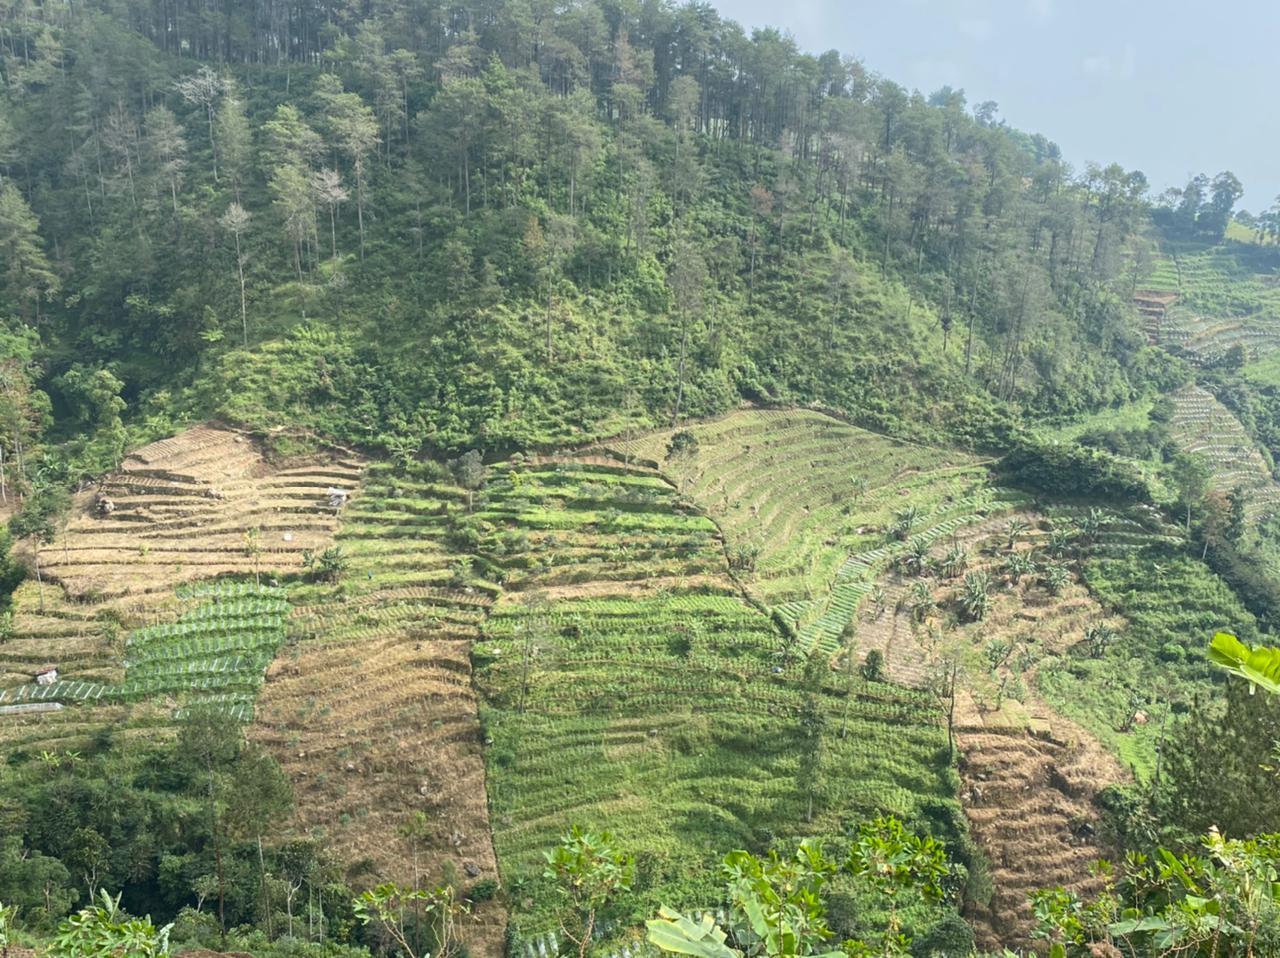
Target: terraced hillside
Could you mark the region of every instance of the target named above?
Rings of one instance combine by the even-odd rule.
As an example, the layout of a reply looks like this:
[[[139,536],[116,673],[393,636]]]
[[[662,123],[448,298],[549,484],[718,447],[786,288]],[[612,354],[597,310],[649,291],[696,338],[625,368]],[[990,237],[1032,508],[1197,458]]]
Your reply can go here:
[[[506,881],[522,883],[532,904],[543,851],[570,822],[610,827],[628,847],[643,851],[640,910],[671,900],[718,901],[717,857],[728,847],[754,847],[798,833],[840,834],[843,824],[876,811],[892,811],[919,822],[922,806],[949,802],[945,742],[936,705],[923,693],[858,680],[851,693],[828,668],[810,676],[807,694],[802,663],[784,651],[784,639],[768,618],[743,600],[729,576],[716,526],[688,505],[651,469],[598,460],[531,463],[499,469],[477,518],[492,543],[503,543],[507,590],[494,609],[478,652],[477,683],[485,700],[483,720],[493,743],[487,754],[495,842]],[[806,701],[824,717],[820,764],[825,785],[814,801],[801,785]],[[535,904],[515,920],[521,936],[538,932],[550,917]]]
[[[282,590],[249,583],[218,583],[181,590],[179,599],[187,600],[188,606],[175,622],[154,625],[133,631],[124,642],[123,676],[120,681],[93,681],[81,676],[61,676],[48,684],[26,683],[0,691],[0,705],[19,705],[27,703],[93,704],[167,698],[178,702],[178,713],[195,705],[214,705],[241,721],[249,716],[264,671],[284,639],[283,623],[289,607]]]
[[[1269,465],[1238,419],[1209,392],[1194,385],[1183,388],[1172,395],[1175,413],[1172,425],[1173,436],[1182,448],[1201,457],[1210,469],[1212,487],[1227,494],[1238,487],[1243,488],[1247,501],[1247,511],[1251,522],[1272,514],[1280,503],[1280,485],[1273,479]]]
[[[1253,360],[1280,348],[1280,285],[1277,281],[1280,257],[1274,248],[1234,241],[1212,246],[1153,241],[1151,264],[1135,300],[1151,342],[1179,348],[1195,359],[1209,362],[1220,358],[1234,346],[1242,346]]]
[[[76,749],[107,722],[140,736],[164,732],[189,706],[213,704],[234,720],[252,722],[250,734],[272,748],[294,785],[298,828],[322,833],[329,847],[346,863],[362,863],[372,877],[410,881],[417,866],[437,879],[450,869],[465,883],[498,876],[487,815],[481,735],[470,677],[470,651],[497,587],[478,583],[445,543],[450,515],[465,510],[465,493],[455,488],[407,479],[345,457],[279,468],[269,463],[249,437],[219,427],[201,427],[135,452],[101,487],[110,510],[91,494],[40,560],[44,584],[27,582],[15,597],[15,636],[0,648],[0,742],[7,747]],[[504,921],[497,905],[487,905],[469,939],[474,954],[498,954]],[[294,582],[308,561],[337,557],[338,584]],[[59,682],[34,684],[36,672],[57,667]],[[346,493],[340,509],[330,503],[330,489]],[[405,835],[420,811],[428,824]],[[292,580],[279,589],[268,582],[286,575]]]
[[[1038,888],[1061,885],[1083,893],[1099,889],[1088,865],[1105,851],[1091,840],[1099,815],[1091,800],[1101,788],[1125,779],[1123,767],[1100,748],[1095,738],[1046,702],[1035,687],[1038,667],[1046,658],[1064,655],[1100,625],[1119,633],[1124,622],[1108,616],[1080,582],[1076,547],[1067,543],[1066,530],[1079,537],[1065,509],[1055,521],[1027,511],[974,524],[943,543],[920,544],[883,573],[875,583],[879,600],[863,610],[850,651],[858,660],[878,651],[889,677],[908,685],[945,684],[954,665],[956,680],[955,737],[964,787],[962,796],[975,840],[988,855],[995,891],[990,907],[970,911],[983,947],[1031,947],[1032,916],[1027,896]],[[1135,535],[1135,521],[1108,515],[1104,529],[1090,533],[1096,540],[1115,536],[1117,545]],[[964,604],[974,582],[980,583],[988,603],[980,616]]]
[[[91,495],[82,496],[78,510],[52,544],[41,551],[43,577],[60,584],[75,600],[106,601],[128,614],[144,607],[152,596],[169,594],[176,585],[227,575],[257,576],[298,571],[304,551],[322,549],[331,542],[338,520],[327,494],[330,488],[352,490],[364,465],[353,457],[326,457],[313,463],[277,468],[268,462],[259,447],[244,434],[215,426],[200,426],[127,455],[119,472],[105,478],[99,491],[110,505],[99,508]]]
[[[282,467],[272,466],[249,436],[217,426],[203,426],[138,450],[100,488],[106,502],[91,493],[83,495],[53,543],[39,550],[40,579],[24,583],[15,594],[12,637],[0,647],[1,740],[39,744],[88,735],[101,723],[119,724],[126,711],[137,728],[165,726],[186,702],[212,697],[238,718],[247,717],[264,669],[283,637],[276,622],[285,612],[283,593],[257,582],[298,569],[305,549],[320,549],[331,542],[337,520],[325,494],[331,486],[351,489],[362,465],[357,460],[340,458]],[[53,669],[60,680],[50,685],[35,685],[36,674]],[[206,585],[213,577],[239,574],[242,584]]]
[[[749,548],[756,563],[738,573],[749,591],[771,605],[777,618],[794,623],[790,649],[801,655],[816,650],[843,674],[876,652],[887,677],[907,688],[944,688],[951,664],[956,668],[955,738],[965,787],[962,796],[974,837],[989,857],[996,891],[990,907],[974,906],[970,914],[984,947],[1029,947],[1032,918],[1026,896],[1039,886],[1059,884],[1086,892],[1096,887],[1087,866],[1105,851],[1091,841],[1098,814],[1091,801],[1100,789],[1127,775],[1084,728],[1052,707],[1037,692],[1038,664],[1084,641],[1089,628],[1112,621],[1081,582],[1075,547],[1077,517],[1088,531],[1090,550],[1152,535],[1149,518],[1074,516],[1079,507],[1057,507],[1058,526],[1013,493],[991,487],[983,464],[961,454],[895,442],[811,412],[741,412],[715,423],[691,426],[697,451],[668,457],[670,431],[622,445],[614,451],[658,464],[722,525],[731,559]],[[964,602],[971,585],[984,596],[982,614],[973,614]]]
[[[1174,291],[1154,289],[1137,290],[1134,297],[1134,304],[1141,318],[1143,331],[1149,343],[1159,345],[1172,333],[1168,328],[1169,309],[1176,303],[1178,297],[1176,286]]]
[[[842,632],[869,595],[876,572],[908,547],[908,541],[939,542],[991,514],[1006,511],[1019,499],[1015,494],[989,487],[985,465],[964,453],[908,443],[853,427],[816,411],[740,411],[717,421],[688,427],[698,441],[695,453],[668,457],[671,430],[613,447],[618,454],[661,464],[683,491],[711,515],[724,531],[732,562],[750,593],[766,605],[797,639],[799,652],[819,649],[832,656],[838,651]]]
[[[345,566],[338,583],[294,586],[295,610],[288,624],[289,646],[270,668],[251,734],[273,750],[295,787],[298,827],[321,836],[346,862],[364,861],[371,875],[409,883],[416,867],[437,880],[449,869],[464,883],[498,876],[487,815],[481,733],[471,678],[471,653],[496,587],[476,580],[445,542],[451,518],[465,511],[465,493],[453,487],[394,475],[385,466],[373,465],[353,504],[346,509],[335,541]],[[478,937],[470,936],[472,951],[486,955],[500,952],[502,917],[495,905],[489,905]],[[407,832],[423,813],[427,827]]]

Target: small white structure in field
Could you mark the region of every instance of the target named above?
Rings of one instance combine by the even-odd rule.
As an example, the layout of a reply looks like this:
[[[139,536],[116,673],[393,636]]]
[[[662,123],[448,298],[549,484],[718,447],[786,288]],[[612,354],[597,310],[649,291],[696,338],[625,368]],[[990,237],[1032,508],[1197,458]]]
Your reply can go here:
[[[346,489],[331,487],[326,490],[329,507],[335,510],[341,509],[346,503],[349,495]]]
[[[58,672],[56,668],[49,668],[37,673],[35,679],[36,685],[46,686],[54,684],[58,679]]]

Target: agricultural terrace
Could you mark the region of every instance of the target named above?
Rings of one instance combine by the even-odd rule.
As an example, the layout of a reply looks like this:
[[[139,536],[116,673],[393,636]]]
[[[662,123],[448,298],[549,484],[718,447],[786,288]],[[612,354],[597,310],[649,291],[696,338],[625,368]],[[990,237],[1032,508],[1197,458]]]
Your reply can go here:
[[[288,606],[283,590],[247,583],[222,582],[181,590],[178,596],[197,603],[175,621],[134,630],[124,642],[123,681],[115,683],[89,681],[83,677],[61,677],[48,684],[28,683],[0,691],[0,705],[46,702],[70,704],[139,700],[157,696],[181,696],[182,708],[210,704],[227,711],[231,716],[243,720],[251,714],[252,702],[265,669],[282,642]]]
[[[1106,614],[1081,581],[1082,534],[1064,509],[1054,521],[1042,514],[1024,510],[972,524],[941,542],[914,541],[878,577],[858,620],[842,670],[878,654],[888,676],[901,683],[944,690],[955,682],[955,736],[963,785],[961,794],[974,839],[989,858],[994,891],[990,907],[970,909],[981,947],[1031,947],[1032,916],[1027,896],[1038,887],[1061,885],[1086,894],[1099,888],[1088,866],[1105,851],[1089,838],[1096,830],[1097,812],[1091,800],[1101,789],[1126,777],[1123,769],[1088,732],[1043,699],[1035,683],[1041,663],[1071,653],[1095,628],[1122,631],[1124,621]],[[1109,516],[1105,525],[1135,536],[1136,521]],[[1086,523],[1091,545],[1102,537],[1100,529]]]
[[[1204,361],[1216,360],[1237,344],[1253,359],[1275,350],[1280,343],[1280,285],[1277,281],[1280,253],[1276,248],[1231,241],[1218,245],[1160,242],[1154,246],[1135,298],[1150,340],[1159,344],[1178,347]]]
[[[399,475],[387,465],[374,464],[353,503],[344,510],[332,560],[337,581],[293,586],[294,613],[288,625],[289,646],[270,668],[251,735],[272,749],[294,785],[299,828],[320,834],[345,861],[366,861],[379,878],[410,882],[417,867],[439,879],[449,869],[466,883],[498,876],[487,812],[481,735],[471,677],[471,650],[497,588],[472,574],[471,562],[449,544],[451,522],[466,512],[466,493],[454,487]],[[500,954],[502,917],[495,902],[481,908],[482,926],[467,935],[473,954]]]
[[[1089,518],[1080,509],[1058,511],[1053,521],[1063,527],[1093,530],[1076,536],[1079,575],[1112,618],[1085,634],[1064,653],[1044,657],[1037,671],[1035,684],[1050,706],[1088,729],[1141,780],[1149,780],[1154,773],[1160,740],[1169,723],[1187,711],[1196,695],[1210,689],[1214,677],[1203,653],[1203,637],[1226,629],[1256,643],[1261,641],[1256,621],[1226,584],[1196,557],[1187,554],[1186,541],[1178,529],[1158,522],[1151,514],[1122,516],[1094,511]]]
[[[298,571],[305,550],[321,550],[331,543],[338,519],[326,496],[328,488],[354,489],[364,465],[349,457],[277,468],[268,463],[258,445],[242,433],[213,426],[200,426],[127,455],[119,472],[107,477],[100,486],[101,502],[92,494],[82,496],[67,524],[39,555],[43,579],[57,582],[76,600],[106,600],[128,617],[146,606],[153,596],[167,597],[178,584],[224,576],[261,576]]]
[[[816,650],[833,656],[840,648],[840,636],[869,595],[875,574],[907,547],[908,541],[939,542],[991,514],[1007,511],[1020,499],[1016,494],[989,487],[985,465],[965,453],[904,442],[851,426],[816,411],[739,411],[715,422],[692,425],[688,430],[698,439],[695,453],[667,456],[672,430],[612,445],[617,454],[657,464],[720,525],[727,541],[730,561],[752,596],[765,603],[796,640],[800,653]]]
[[[325,495],[329,486],[353,487],[361,465],[353,460],[274,467],[249,437],[228,429],[204,425],[137,450],[100,486],[104,499],[84,494],[53,542],[38,552],[40,578],[23,584],[15,594],[11,637],[0,648],[0,737],[6,742],[75,742],[107,723],[141,728],[167,725],[185,701],[203,701],[224,706],[231,716],[247,719],[263,670],[283,638],[284,594],[263,584],[276,575],[298,569],[304,549],[327,546],[337,521]],[[37,686],[36,674],[56,668],[59,682]]]
[[[859,679],[849,684],[825,666],[811,671],[806,695],[805,662],[784,652],[784,640],[768,617],[745,602],[730,579],[716,527],[652,470],[598,460],[516,463],[496,470],[476,518],[482,535],[503,547],[495,559],[506,573],[508,589],[495,607],[476,657],[486,733],[494,744],[486,752],[495,841],[506,882],[526,889],[525,901],[540,903],[541,854],[571,822],[610,829],[641,857],[635,920],[670,901],[720,901],[719,858],[728,847],[759,847],[798,834],[840,835],[847,823],[877,812],[894,812],[954,839],[957,825],[946,745],[936,704],[925,694]],[[535,903],[514,919],[518,934],[538,934],[551,916]],[[806,756],[816,756],[816,773],[805,766]],[[820,782],[815,795],[800,783]]]
[[[1246,510],[1252,522],[1274,513],[1280,500],[1280,487],[1273,478],[1269,464],[1237,418],[1210,393],[1194,385],[1183,388],[1172,395],[1176,411],[1171,426],[1172,436],[1183,449],[1202,458],[1210,471],[1212,487],[1225,494],[1241,486],[1246,494]]]

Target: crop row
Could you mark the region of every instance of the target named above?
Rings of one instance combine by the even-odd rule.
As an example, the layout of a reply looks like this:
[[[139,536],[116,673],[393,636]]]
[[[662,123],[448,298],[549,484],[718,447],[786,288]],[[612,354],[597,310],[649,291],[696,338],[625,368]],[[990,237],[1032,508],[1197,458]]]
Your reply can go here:
[[[203,598],[216,600],[255,597],[283,600],[286,596],[285,590],[280,587],[265,586],[251,581],[217,580],[212,582],[204,582],[179,586],[176,591],[177,596],[182,599]]]

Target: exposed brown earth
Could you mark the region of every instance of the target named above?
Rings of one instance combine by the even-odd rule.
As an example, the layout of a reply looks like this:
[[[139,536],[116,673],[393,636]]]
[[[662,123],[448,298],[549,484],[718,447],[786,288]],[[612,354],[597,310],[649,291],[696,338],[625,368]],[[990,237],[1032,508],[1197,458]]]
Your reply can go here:
[[[277,467],[270,464],[256,443],[242,432],[207,424],[137,450],[126,457],[119,471],[106,477],[96,491],[78,496],[74,514],[55,542],[41,550],[41,576],[63,586],[71,598],[80,601],[102,600],[135,615],[180,584],[225,575],[267,575],[297,571],[305,549],[322,549],[331,543],[338,520],[325,495],[330,487],[353,491],[364,465],[352,457]]]
[[[318,837],[343,862],[356,886],[390,880],[405,884],[456,880],[464,889],[483,879],[499,879],[488,815],[482,735],[471,675],[471,647],[493,599],[484,591],[451,587],[449,567],[456,557],[439,543],[432,517],[397,511],[393,500],[357,498],[338,529],[337,542],[351,554],[341,587],[319,589],[295,609],[289,625],[290,643],[269,669],[250,736],[272,749],[294,786],[296,830]],[[499,902],[485,903],[464,933],[471,954],[478,956],[500,956],[507,918]]]
[[[1142,327],[1149,343],[1158,346],[1162,340],[1162,332],[1168,309],[1179,299],[1178,293],[1144,290],[1140,290],[1135,293],[1134,304],[1142,320]]]
[[[989,859],[994,895],[989,907],[969,909],[980,949],[1031,948],[1033,917],[1028,896],[1037,889],[1061,886],[1086,896],[1101,887],[1090,866],[1108,851],[1097,843],[1099,812],[1093,801],[1100,790],[1127,779],[1124,769],[1090,734],[1043,703],[1034,691],[1034,666],[1021,673],[1010,663],[989,676],[978,654],[993,639],[1013,643],[1018,650],[1058,653],[1082,638],[1087,627],[1109,619],[1083,586],[1072,584],[1056,597],[1029,581],[1012,584],[996,574],[996,558],[980,548],[1001,541],[1009,516],[980,523],[933,547],[934,558],[955,544],[970,550],[970,570],[989,568],[996,580],[991,611],[984,620],[941,637],[934,615],[918,622],[912,611],[910,590],[916,581],[928,581],[937,602],[946,605],[958,583],[889,572],[879,580],[885,594],[884,612],[866,609],[855,642],[858,656],[874,648],[883,652],[887,674],[896,681],[918,686],[928,682],[945,647],[970,645],[974,659],[957,695],[955,737],[963,786],[961,797],[976,842]],[[1030,526],[1018,548],[1027,551],[1042,533],[1035,529],[1041,517],[1024,511],[1020,517]],[[1021,681],[1020,702],[1000,693],[1001,679]]]

